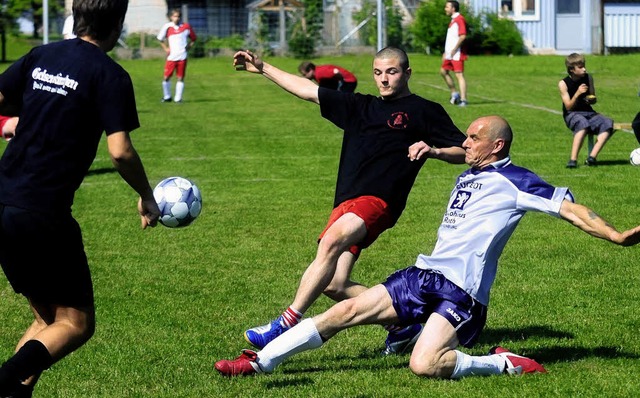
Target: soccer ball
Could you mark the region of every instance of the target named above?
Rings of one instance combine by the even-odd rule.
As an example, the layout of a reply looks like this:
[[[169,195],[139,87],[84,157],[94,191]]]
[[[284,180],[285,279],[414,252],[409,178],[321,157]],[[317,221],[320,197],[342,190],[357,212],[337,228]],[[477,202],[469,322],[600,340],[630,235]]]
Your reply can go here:
[[[153,195],[160,209],[161,213],[159,220],[162,225],[172,228],[189,226],[199,215],[202,208],[202,200],[199,188],[192,182],[186,178],[178,177],[170,177],[163,180],[154,188]]]
[[[630,163],[635,166],[640,166],[640,148],[635,148],[630,154]]]

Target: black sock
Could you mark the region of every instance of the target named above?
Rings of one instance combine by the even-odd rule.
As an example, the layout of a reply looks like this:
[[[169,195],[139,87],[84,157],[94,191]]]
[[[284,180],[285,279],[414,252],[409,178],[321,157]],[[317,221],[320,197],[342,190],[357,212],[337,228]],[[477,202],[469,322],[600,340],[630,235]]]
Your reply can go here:
[[[47,369],[53,364],[53,360],[50,354],[44,345],[40,342],[36,340],[29,340],[20,348],[16,354],[4,363],[0,369],[0,391],[15,385],[16,382],[20,382],[25,380],[31,376],[36,375]]]

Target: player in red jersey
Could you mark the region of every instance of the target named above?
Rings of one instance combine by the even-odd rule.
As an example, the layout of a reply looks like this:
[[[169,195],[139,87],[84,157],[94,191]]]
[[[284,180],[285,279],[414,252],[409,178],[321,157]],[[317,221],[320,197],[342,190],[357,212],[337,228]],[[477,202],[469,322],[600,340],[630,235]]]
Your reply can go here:
[[[162,84],[163,92],[163,102],[171,102],[171,85],[170,80],[175,71],[177,80],[175,90],[174,102],[178,103],[182,101],[184,86],[184,78],[186,70],[188,50],[194,45],[196,38],[195,32],[189,24],[181,21],[181,11],[178,9],[172,9],[169,14],[170,21],[164,25],[156,37],[161,43],[161,45],[167,54],[164,70],[164,79]]]
[[[357,78],[353,73],[339,66],[327,64],[328,65],[316,65],[312,62],[304,61],[299,66],[299,72],[305,77],[316,82],[319,86],[346,92],[354,92],[357,85]]]

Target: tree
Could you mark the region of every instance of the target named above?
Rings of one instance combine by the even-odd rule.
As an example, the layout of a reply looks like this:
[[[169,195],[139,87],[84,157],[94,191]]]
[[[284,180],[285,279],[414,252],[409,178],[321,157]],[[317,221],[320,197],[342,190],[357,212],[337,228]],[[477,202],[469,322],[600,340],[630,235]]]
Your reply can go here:
[[[38,38],[43,24],[43,0],[2,0],[2,11],[5,17],[12,22],[25,14],[31,15],[33,19],[33,38]],[[49,17],[53,16],[62,15],[64,12],[64,0],[48,0],[49,12]]]
[[[323,21],[322,10],[322,0],[303,0],[304,9],[299,15],[296,21],[291,27],[290,34],[290,38],[288,42],[289,49],[295,58],[310,58],[315,52],[315,46],[320,42]]]

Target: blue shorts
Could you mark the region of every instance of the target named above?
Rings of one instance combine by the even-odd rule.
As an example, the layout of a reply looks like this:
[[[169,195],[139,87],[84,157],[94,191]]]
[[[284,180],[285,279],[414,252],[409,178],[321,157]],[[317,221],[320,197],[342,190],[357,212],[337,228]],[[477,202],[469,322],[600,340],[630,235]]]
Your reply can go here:
[[[84,249],[80,227],[70,212],[57,214],[38,213],[14,207],[0,205],[0,263],[4,272],[14,291],[43,304],[54,304],[79,308],[93,305],[93,287],[88,263]]]
[[[579,131],[587,129],[587,133],[598,135],[605,132],[613,133],[613,120],[596,112],[569,112],[565,118],[565,123],[568,128],[575,133]]]
[[[469,348],[475,344],[486,323],[487,307],[479,303],[463,290],[451,282],[438,272],[422,269],[412,266],[393,273],[383,284],[391,296],[394,308],[398,314],[400,326],[426,322],[432,313],[436,313],[446,318],[455,329],[460,345]]]

